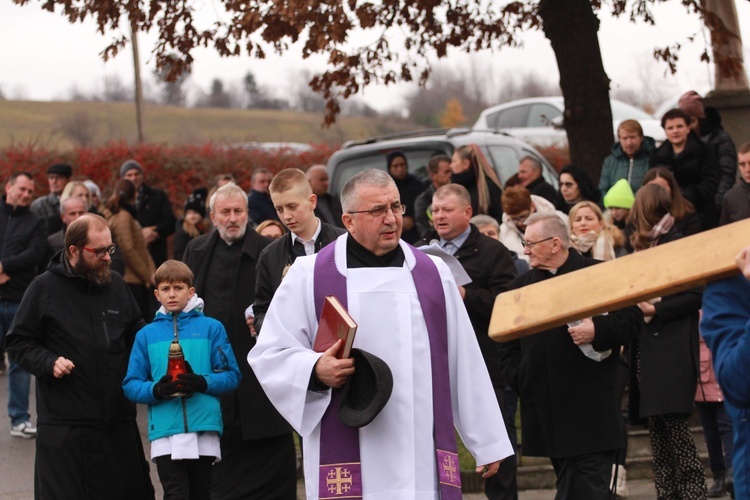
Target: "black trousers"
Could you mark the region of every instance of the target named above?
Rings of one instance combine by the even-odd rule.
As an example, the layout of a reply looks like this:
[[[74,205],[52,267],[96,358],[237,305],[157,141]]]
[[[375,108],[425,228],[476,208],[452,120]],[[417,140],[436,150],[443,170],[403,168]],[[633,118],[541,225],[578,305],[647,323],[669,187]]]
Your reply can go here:
[[[145,458],[138,429],[135,420],[128,420],[100,428],[73,426],[39,425],[36,441],[35,476],[35,500],[61,499],[91,500],[106,499],[121,500],[144,499],[154,499],[154,490],[149,477],[149,465]]]
[[[296,500],[297,496],[296,455],[292,433],[261,439],[243,440],[239,424],[225,428],[221,438],[222,460],[212,467],[211,500]]]
[[[557,476],[556,486],[557,490],[555,500],[603,500],[613,498],[609,487],[611,480],[612,465],[614,460],[615,450],[590,454],[575,457],[563,458],[552,458],[551,461]]]
[[[517,454],[506,458],[501,464],[497,474],[488,478],[485,482],[485,494],[489,500],[518,500],[517,481]],[[504,424],[514,451],[517,451],[517,437],[515,423],[515,416],[517,404],[517,396],[511,389],[503,387],[493,387],[499,405],[503,415]]]
[[[215,457],[201,456],[197,459],[174,460],[167,455],[154,458],[160,480],[162,484],[164,493],[164,500],[209,500],[210,496],[212,467]]]

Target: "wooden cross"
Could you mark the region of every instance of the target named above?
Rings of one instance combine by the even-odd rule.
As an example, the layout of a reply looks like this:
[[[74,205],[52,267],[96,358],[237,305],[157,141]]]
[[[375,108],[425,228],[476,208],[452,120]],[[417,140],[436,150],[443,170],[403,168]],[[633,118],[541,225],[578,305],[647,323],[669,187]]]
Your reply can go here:
[[[503,342],[547,330],[579,319],[614,310],[656,297],[668,295],[710,282],[740,274],[734,259],[739,251],[750,244],[750,219],[747,219],[584,269],[498,295],[494,305],[488,335],[495,341]]]

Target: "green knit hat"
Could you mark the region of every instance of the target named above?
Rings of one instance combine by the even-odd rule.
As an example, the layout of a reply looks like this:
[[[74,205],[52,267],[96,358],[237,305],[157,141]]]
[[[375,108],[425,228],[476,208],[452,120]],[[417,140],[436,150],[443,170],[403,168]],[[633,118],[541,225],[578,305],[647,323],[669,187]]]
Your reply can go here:
[[[634,202],[634,194],[627,180],[625,179],[619,179],[605,195],[603,201],[605,208],[618,208],[631,209]]]

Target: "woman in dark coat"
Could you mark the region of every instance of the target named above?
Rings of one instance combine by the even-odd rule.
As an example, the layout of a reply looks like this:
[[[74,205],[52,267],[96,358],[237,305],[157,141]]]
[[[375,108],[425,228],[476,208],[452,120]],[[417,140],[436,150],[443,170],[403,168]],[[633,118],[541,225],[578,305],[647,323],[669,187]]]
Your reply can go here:
[[[672,109],[663,115],[661,122],[668,139],[662,143],[656,150],[651,159],[651,167],[662,166],[668,168],[674,176],[684,197],[693,204],[701,220],[702,227],[706,230],[717,226],[718,218],[715,202],[718,186],[718,167],[713,148],[705,144],[696,133],[689,128],[691,119],[687,113],[680,109]]]
[[[692,203],[683,196],[675,179],[671,172],[666,167],[658,167],[648,170],[643,179],[643,185],[652,184],[658,184],[665,188],[671,197],[672,205],[670,212],[675,219],[674,228],[684,237],[690,236],[698,233],[702,231],[701,222]]]
[[[561,169],[559,177],[560,187],[554,203],[556,209],[567,215],[573,206],[582,201],[590,201],[594,203],[601,209],[603,209],[601,192],[594,185],[589,175],[582,169],[573,165],[567,165]]]
[[[706,498],[705,475],[686,421],[692,413],[698,373],[698,325],[702,296],[702,287],[638,304],[644,315],[645,322],[632,351],[630,409],[631,418],[646,419],[653,452],[653,467],[658,498],[676,498],[685,499]],[[670,214],[671,198],[663,187],[651,184],[643,187],[637,192],[631,215],[634,226],[631,242],[636,252],[678,239],[682,236],[674,230],[674,219]]]
[[[502,222],[502,207],[501,203],[502,187],[497,174],[482,152],[477,144],[469,144],[458,147],[454,152],[450,166],[452,171],[451,182],[462,185],[469,191],[473,215],[489,215],[499,222]]]

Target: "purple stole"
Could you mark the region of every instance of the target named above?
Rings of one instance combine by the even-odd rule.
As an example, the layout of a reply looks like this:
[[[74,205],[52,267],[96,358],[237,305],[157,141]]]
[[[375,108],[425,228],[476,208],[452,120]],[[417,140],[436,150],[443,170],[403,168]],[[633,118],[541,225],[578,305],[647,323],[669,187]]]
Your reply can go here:
[[[458,456],[453,423],[448,365],[447,322],[446,304],[440,276],[436,266],[428,256],[408,245],[417,259],[412,275],[428,331],[431,356],[433,406],[434,418],[434,437],[441,500],[460,500],[462,496]],[[337,413],[342,393],[342,389],[333,389],[330,403],[322,418],[321,427],[319,470],[319,496],[321,500],[343,498],[351,499],[362,498],[363,492],[362,487],[358,429],[346,427],[340,422]],[[335,295],[344,307],[348,307],[346,278],[337,271],[334,258],[335,242],[318,251],[314,269],[314,297],[317,317],[320,318],[325,295]]]

